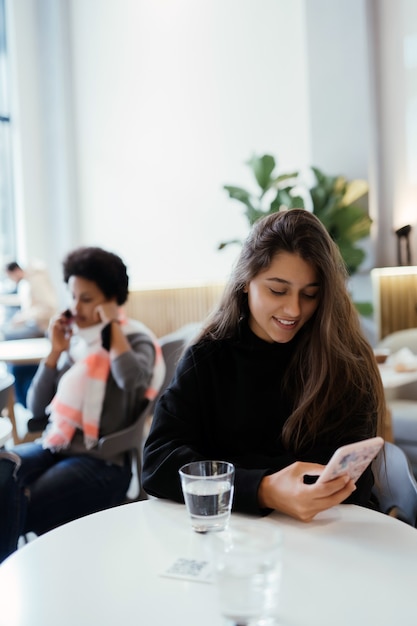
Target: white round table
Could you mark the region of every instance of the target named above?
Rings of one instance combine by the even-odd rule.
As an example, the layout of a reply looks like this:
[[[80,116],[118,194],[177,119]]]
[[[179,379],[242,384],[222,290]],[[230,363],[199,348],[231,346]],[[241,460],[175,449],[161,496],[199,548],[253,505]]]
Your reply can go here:
[[[0,621],[1,626],[89,626],[95,624],[102,626],[167,626],[222,626],[215,585],[205,582],[190,582],[160,575],[178,558],[203,560],[208,558],[209,535],[199,535],[191,530],[184,505],[157,500],[150,500],[121,506],[77,520],[34,540],[8,558],[0,567],[1,610]],[[417,531],[403,523],[378,513],[352,505],[341,505],[321,514],[311,523],[305,524],[275,513],[255,521],[261,533],[264,525],[277,524],[284,533],[284,560],[282,590],[281,626],[394,626],[416,626],[415,590],[416,574]],[[249,518],[232,514],[232,524]]]

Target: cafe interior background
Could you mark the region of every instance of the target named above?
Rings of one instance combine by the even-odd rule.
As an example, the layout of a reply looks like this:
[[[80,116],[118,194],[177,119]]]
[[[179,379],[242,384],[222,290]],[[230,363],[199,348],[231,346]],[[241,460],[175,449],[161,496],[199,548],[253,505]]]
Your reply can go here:
[[[372,219],[371,235],[362,243],[367,257],[350,283],[355,300],[370,300],[372,268],[399,267],[396,230],[409,225],[410,266],[417,261],[417,6],[414,0],[232,0],[0,0],[2,28],[0,103],[2,145],[0,262],[17,258],[23,265],[35,258],[45,262],[64,301],[60,262],[67,251],[79,245],[98,245],[120,254],[128,265],[131,289],[173,288],[225,282],[240,246],[217,249],[220,241],[245,237],[249,227],[239,204],[229,198],[223,187],[226,183],[251,188],[254,184],[247,162],[252,155],[274,154],[280,172],[299,171],[308,178],[314,165],[328,174],[368,181],[367,208]]]

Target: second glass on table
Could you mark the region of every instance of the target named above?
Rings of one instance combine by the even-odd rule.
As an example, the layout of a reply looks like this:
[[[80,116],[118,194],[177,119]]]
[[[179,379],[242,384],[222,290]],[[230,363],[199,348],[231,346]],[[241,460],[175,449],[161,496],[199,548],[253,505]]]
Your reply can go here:
[[[279,619],[283,537],[279,527],[272,525],[242,522],[236,523],[229,529],[212,537],[211,546],[219,598],[220,612],[230,626],[277,626]]]
[[[220,531],[228,527],[233,499],[235,469],[233,464],[223,461],[207,460],[192,462],[181,467],[179,471],[184,498],[191,521],[192,528],[197,532]]]

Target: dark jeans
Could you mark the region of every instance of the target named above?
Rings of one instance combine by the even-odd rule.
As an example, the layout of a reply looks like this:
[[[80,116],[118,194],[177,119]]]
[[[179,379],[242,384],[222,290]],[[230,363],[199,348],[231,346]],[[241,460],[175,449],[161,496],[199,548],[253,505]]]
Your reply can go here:
[[[38,365],[33,365],[29,364],[27,365],[9,365],[8,368],[9,372],[15,377],[15,382],[14,386],[15,392],[15,401],[19,403],[26,408],[26,399],[28,390],[34,376],[38,368]]]
[[[45,450],[38,443],[28,443],[17,446],[12,450],[21,458],[21,465],[13,475],[9,470],[10,462],[0,457],[0,501],[4,506],[0,507],[0,562],[16,549],[20,535],[32,531],[40,535],[60,525],[83,516],[120,504],[124,501],[131,479],[131,468],[129,462],[121,467],[87,455],[67,456]]]

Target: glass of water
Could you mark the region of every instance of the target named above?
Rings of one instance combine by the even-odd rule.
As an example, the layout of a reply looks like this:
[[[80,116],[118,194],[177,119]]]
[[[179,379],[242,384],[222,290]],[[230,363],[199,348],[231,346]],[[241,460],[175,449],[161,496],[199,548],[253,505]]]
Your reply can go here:
[[[229,522],[233,497],[235,468],[233,464],[223,461],[208,460],[193,462],[182,466],[179,471],[184,498],[191,522],[192,528],[196,531],[202,533],[209,531],[220,531],[225,529]]]
[[[231,626],[273,626],[278,624],[279,601],[282,569],[282,548],[283,540],[281,531],[276,526],[253,523],[249,523],[235,526],[213,537],[211,541],[213,560],[221,614]]]

